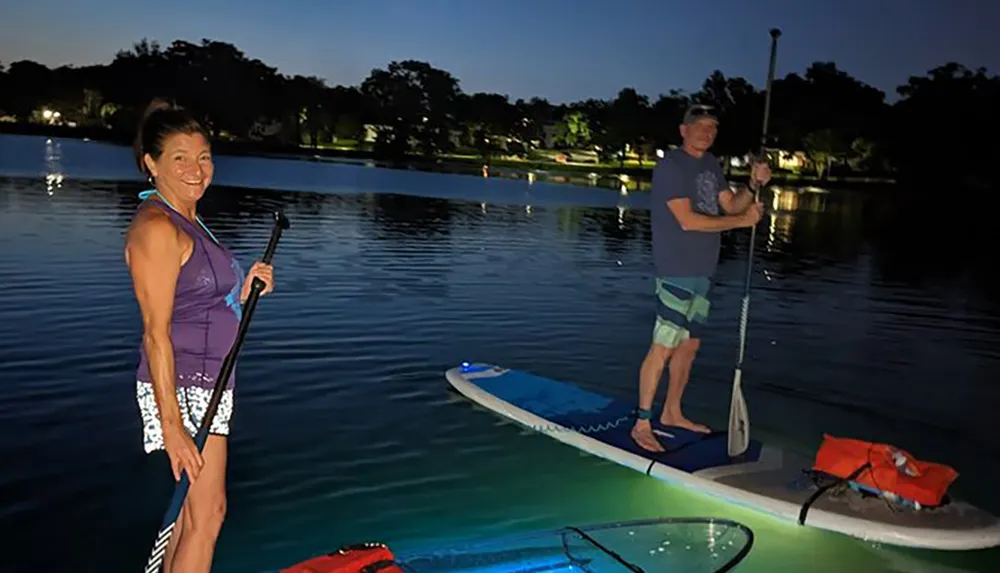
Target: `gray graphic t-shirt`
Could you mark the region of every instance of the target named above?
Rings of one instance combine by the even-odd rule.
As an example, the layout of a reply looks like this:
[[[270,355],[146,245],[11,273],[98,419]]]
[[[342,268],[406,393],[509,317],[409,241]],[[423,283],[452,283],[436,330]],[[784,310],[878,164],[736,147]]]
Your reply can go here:
[[[677,148],[669,152],[658,162],[653,171],[651,198],[652,247],[657,277],[710,277],[714,275],[719,260],[720,232],[684,231],[667,205],[669,200],[686,197],[690,199],[692,210],[706,215],[717,216],[722,214],[718,201],[718,193],[729,186],[716,157],[707,152],[700,158],[696,158]]]

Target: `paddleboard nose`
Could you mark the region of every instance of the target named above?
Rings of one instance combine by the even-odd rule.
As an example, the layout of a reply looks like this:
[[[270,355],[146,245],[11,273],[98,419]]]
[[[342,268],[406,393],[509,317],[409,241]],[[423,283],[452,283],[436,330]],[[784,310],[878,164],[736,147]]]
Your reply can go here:
[[[463,373],[470,373],[485,372],[496,369],[496,367],[492,365],[486,364],[475,364],[468,362],[462,362],[460,366],[460,371]]]

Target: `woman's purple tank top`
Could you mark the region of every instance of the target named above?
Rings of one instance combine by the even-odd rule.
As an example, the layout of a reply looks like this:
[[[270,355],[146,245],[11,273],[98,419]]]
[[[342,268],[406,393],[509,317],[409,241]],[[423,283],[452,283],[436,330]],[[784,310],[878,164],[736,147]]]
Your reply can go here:
[[[182,266],[177,280],[171,324],[171,339],[175,360],[175,384],[177,388],[195,386],[209,389],[213,388],[223,361],[235,341],[242,312],[239,297],[244,277],[241,267],[230,251],[221,245],[199,219],[197,227],[176,211],[156,191],[150,190],[138,195],[143,200],[138,209],[157,208],[164,210],[179,228],[190,236],[194,244],[189,260]],[[140,343],[140,359],[137,371],[137,380],[152,383],[146,350]],[[235,366],[226,387],[231,389],[235,386],[236,371]],[[148,199],[155,194],[160,200]]]

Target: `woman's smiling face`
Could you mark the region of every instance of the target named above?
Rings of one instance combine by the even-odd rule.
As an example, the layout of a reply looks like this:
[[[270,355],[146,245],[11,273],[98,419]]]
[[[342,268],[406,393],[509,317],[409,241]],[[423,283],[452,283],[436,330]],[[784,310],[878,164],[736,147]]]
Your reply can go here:
[[[166,137],[162,143],[162,152],[159,158],[154,160],[148,153],[145,157],[145,162],[158,187],[164,188],[179,199],[186,202],[197,202],[211,183],[214,170],[210,144],[201,133],[175,133]]]

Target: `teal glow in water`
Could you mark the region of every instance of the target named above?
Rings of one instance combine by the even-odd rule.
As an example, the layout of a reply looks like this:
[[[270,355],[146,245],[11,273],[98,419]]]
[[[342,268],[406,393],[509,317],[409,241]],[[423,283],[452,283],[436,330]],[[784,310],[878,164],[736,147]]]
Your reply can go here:
[[[648,217],[641,197],[592,190],[343,166],[319,173],[311,163],[222,158],[218,172],[230,181],[328,193],[213,188],[201,214],[217,236],[247,263],[262,253],[270,228],[269,208],[282,203],[293,224],[275,255],[277,292],[261,300],[241,360],[229,473],[229,514],[218,548],[217,572],[260,571],[297,561],[349,542],[379,539],[403,550],[450,539],[643,517],[709,515],[742,521],[755,531],[755,548],[739,571],[959,572],[1000,570],[998,552],[945,553],[888,548],[792,525],[671,487],[504,422],[449,392],[442,372],[463,360],[505,364],[626,397],[632,396],[652,324]],[[143,564],[172,488],[163,456],[144,457],[132,381],[140,324],[122,256],[122,237],[143,183],[84,183],[75,177],[101,168],[103,177],[133,177],[123,149],[0,136],[0,175],[16,172],[27,179],[0,179],[0,422],[2,571],[47,571],[55,560],[75,570],[129,571]],[[755,437],[811,452],[824,432],[894,442],[917,456],[951,464],[962,473],[954,489],[997,512],[1000,506],[992,485],[1000,464],[993,431],[1000,393],[991,382],[1000,361],[995,343],[1000,324],[997,301],[966,275],[946,275],[923,258],[913,263],[863,225],[867,208],[857,194],[779,194],[787,209],[769,215],[759,239],[744,385]],[[690,416],[721,427],[726,422],[745,259],[744,234],[726,236],[716,302],[686,399]]]

